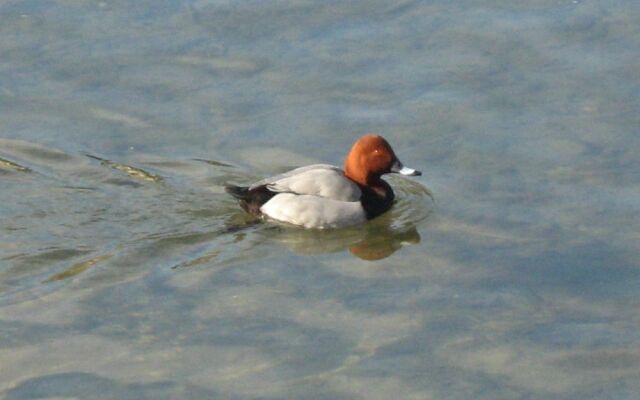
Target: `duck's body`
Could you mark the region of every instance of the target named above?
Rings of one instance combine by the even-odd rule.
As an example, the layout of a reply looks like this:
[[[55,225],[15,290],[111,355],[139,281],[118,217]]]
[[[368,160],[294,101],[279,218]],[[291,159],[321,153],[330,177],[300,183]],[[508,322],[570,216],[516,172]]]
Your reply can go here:
[[[241,207],[252,215],[263,217],[308,228],[337,228],[350,226],[362,223],[381,214],[390,209],[394,199],[393,189],[380,177],[383,173],[396,172],[408,175],[419,175],[421,172],[403,167],[388,144],[382,137],[375,135],[365,135],[354,144],[345,162],[345,170],[335,166],[324,164],[311,165],[295,169],[286,173],[265,179],[246,187],[227,185],[225,190],[239,200]]]

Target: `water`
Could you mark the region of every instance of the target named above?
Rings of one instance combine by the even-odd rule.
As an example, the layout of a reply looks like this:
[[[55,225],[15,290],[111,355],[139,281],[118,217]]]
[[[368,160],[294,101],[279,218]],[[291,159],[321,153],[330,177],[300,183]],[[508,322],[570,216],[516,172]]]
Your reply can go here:
[[[3,1],[0,13],[0,397],[8,399],[61,398],[402,399],[636,399],[640,393],[640,265],[638,261],[640,222],[639,133],[640,4],[630,1],[444,2],[303,2],[145,1],[89,2]],[[360,229],[326,232],[307,232],[269,224],[256,224],[221,190],[224,182],[243,183],[314,161],[340,164],[352,141],[369,130],[385,135],[406,165],[425,172],[419,179],[389,178],[400,198],[392,212]]]

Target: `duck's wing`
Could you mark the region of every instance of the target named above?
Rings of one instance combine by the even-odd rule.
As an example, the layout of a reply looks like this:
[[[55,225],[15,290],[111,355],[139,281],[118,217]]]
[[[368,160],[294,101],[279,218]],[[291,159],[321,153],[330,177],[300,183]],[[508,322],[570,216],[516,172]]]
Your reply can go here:
[[[264,186],[270,191],[278,193],[288,193],[317,196],[340,201],[359,201],[362,193],[358,185],[345,176],[343,171],[339,168],[328,164],[316,164],[295,169],[286,173],[265,179],[251,185],[249,190]]]

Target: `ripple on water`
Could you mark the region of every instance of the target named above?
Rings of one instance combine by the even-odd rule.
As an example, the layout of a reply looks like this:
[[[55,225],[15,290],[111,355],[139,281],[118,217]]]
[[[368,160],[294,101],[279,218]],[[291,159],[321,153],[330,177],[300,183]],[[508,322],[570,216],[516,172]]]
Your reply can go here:
[[[434,198],[430,190],[415,179],[412,179],[390,175],[388,179],[396,194],[396,202],[393,207],[389,216],[394,227],[400,227],[413,224],[416,225],[423,221],[432,213],[435,202]]]
[[[134,179],[139,180],[155,183],[160,183],[164,180],[161,176],[151,173],[143,169],[129,165],[115,162],[102,158],[92,155],[87,154],[87,157],[100,161],[101,165],[108,167],[121,172],[125,174],[129,177]]]
[[[30,169],[12,161],[1,158],[0,159],[0,170],[19,172],[31,172],[31,169]]]

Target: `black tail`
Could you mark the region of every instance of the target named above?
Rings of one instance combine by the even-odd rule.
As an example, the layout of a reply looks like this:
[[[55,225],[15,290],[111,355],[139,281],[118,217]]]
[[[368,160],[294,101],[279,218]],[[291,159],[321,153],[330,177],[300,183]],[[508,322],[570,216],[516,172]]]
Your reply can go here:
[[[260,208],[275,195],[278,194],[269,190],[266,185],[263,185],[253,188],[231,185],[225,185],[225,191],[238,200],[241,207],[250,214],[260,217],[262,214]]]
[[[246,200],[249,196],[249,187],[245,187],[232,185],[226,185],[224,189],[228,193],[235,198],[239,200]]]

